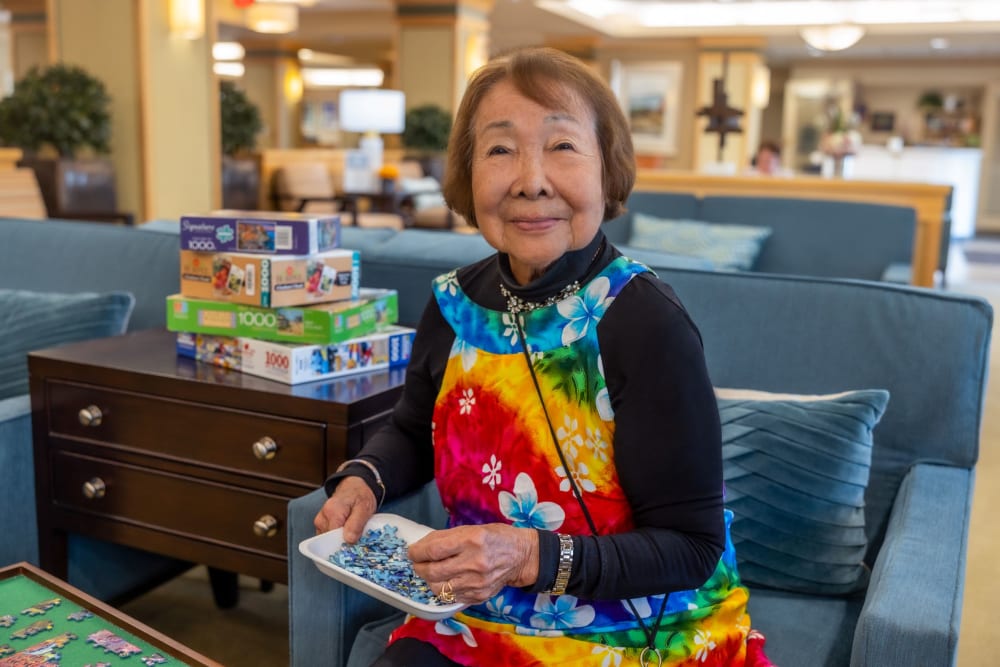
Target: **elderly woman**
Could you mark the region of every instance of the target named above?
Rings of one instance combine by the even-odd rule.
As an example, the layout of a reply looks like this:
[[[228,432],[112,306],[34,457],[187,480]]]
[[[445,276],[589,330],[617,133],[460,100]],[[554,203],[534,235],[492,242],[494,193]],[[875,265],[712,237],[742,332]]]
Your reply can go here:
[[[635,164],[628,123],[607,85],[579,61],[556,50],[529,48],[492,61],[474,75],[462,100],[452,133],[444,193],[450,206],[480,230],[497,254],[438,278],[420,323],[403,395],[389,423],[326,483],[330,497],[314,521],[320,532],[341,527],[352,542],[381,503],[435,479],[451,523],[409,546],[415,570],[444,599],[471,605],[444,623],[410,618],[396,631],[378,665],[767,665],[760,636],[751,633],[724,510],[719,418],[698,332],[672,290],[646,267],[625,257],[605,239],[600,224],[621,214],[635,178]]]

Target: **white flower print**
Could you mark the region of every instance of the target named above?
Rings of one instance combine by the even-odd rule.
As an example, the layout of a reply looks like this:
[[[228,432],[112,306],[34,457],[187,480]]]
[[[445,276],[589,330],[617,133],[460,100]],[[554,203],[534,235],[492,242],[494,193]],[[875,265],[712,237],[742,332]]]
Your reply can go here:
[[[639,598],[634,598],[630,600],[639,618],[647,618],[653,613],[647,597],[641,597]],[[632,614],[632,609],[629,605],[627,600],[622,600],[621,605]]]
[[[614,647],[601,644],[595,646],[592,650],[592,655],[605,655],[601,663],[601,667],[617,667],[621,664],[624,650],[622,647]]]
[[[577,606],[577,597],[570,595],[560,595],[553,602],[550,596],[542,594],[536,597],[534,609],[537,613],[532,615],[529,620],[531,627],[546,630],[566,630],[574,628],[585,627],[593,621],[596,615],[594,608],[590,605]]]
[[[455,270],[449,272],[438,285],[438,291],[447,292],[453,296],[457,293],[458,286],[457,275],[457,271]]]
[[[470,628],[466,625],[457,621],[452,618],[441,620],[435,624],[435,630],[438,634],[449,636],[461,635],[465,643],[471,647],[477,647],[478,645],[474,637]]]
[[[564,326],[562,332],[562,345],[569,344],[585,336],[592,321],[596,323],[601,318],[613,299],[607,296],[610,289],[610,282],[608,278],[602,276],[592,281],[583,292],[583,297],[575,295],[557,303],[557,311],[568,321]]]
[[[516,616],[512,614],[513,605],[505,605],[505,599],[503,595],[499,595],[487,601],[486,606],[488,611],[494,616],[516,624],[518,620]]]
[[[516,346],[518,339],[518,330],[514,315],[505,312],[502,316],[502,322],[505,328],[502,334],[503,337],[509,337],[511,346]]]
[[[603,421],[613,421],[614,417],[614,411],[612,407],[609,392],[606,385],[597,394],[595,398],[595,406],[598,414]],[[598,371],[602,379],[606,380],[603,367],[603,362],[602,357],[598,354],[597,363]]]
[[[711,651],[716,648],[716,643],[710,639],[710,633],[701,629],[697,629],[693,642],[698,648],[695,654],[695,658],[702,662],[706,661]]]
[[[495,490],[496,485],[501,484],[502,478],[500,471],[502,467],[502,462],[498,461],[495,455],[491,455],[489,463],[484,463],[481,470],[485,475],[482,481],[483,484],[488,484],[491,490]]]
[[[449,358],[460,356],[462,363],[463,370],[467,372],[474,366],[478,356],[478,351],[476,347],[456,337],[449,355]]]
[[[498,495],[499,506],[502,513],[516,527],[524,527],[550,530],[554,530],[560,527],[565,519],[565,512],[557,503],[547,501],[539,503],[535,486],[530,476],[525,473],[519,473],[515,479],[514,494],[502,490]]]
[[[607,452],[608,444],[604,439],[601,430],[591,430],[588,426],[586,429],[586,438],[585,443],[588,449],[592,451],[595,458],[606,463],[609,459]]]
[[[577,419],[573,419],[568,415],[564,415],[563,425],[557,431],[557,435],[560,445],[564,447],[564,452],[572,459],[576,459],[578,452],[578,448],[583,442],[582,436],[577,432],[579,427]]]
[[[596,490],[596,485],[587,476],[589,473],[589,468],[583,463],[577,463],[570,460],[569,462],[572,467],[571,475],[573,480],[582,491],[592,492]],[[554,470],[559,477],[563,478],[559,486],[560,491],[568,492],[572,489],[569,477],[564,467],[560,465]]]
[[[472,412],[472,408],[476,402],[472,388],[467,388],[462,392],[462,396],[459,398],[460,414],[469,414]]]

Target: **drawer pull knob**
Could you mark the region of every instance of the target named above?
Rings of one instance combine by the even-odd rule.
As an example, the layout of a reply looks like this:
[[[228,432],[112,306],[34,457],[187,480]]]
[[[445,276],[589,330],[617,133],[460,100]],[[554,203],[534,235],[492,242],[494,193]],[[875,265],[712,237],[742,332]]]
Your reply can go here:
[[[81,409],[78,414],[78,418],[81,424],[85,426],[91,426],[95,427],[101,425],[103,416],[101,409],[95,405],[90,405],[85,408]]]
[[[105,496],[107,487],[104,481],[100,477],[96,477],[89,480],[83,484],[82,489],[83,495],[88,499],[93,500],[102,498]]]
[[[273,538],[277,533],[279,524],[278,519],[271,515],[267,514],[262,516],[254,522],[253,527],[254,533],[259,537]]]
[[[254,456],[259,460],[264,461],[273,459],[276,455],[278,450],[278,445],[276,441],[270,437],[265,436],[253,443],[252,448]]]

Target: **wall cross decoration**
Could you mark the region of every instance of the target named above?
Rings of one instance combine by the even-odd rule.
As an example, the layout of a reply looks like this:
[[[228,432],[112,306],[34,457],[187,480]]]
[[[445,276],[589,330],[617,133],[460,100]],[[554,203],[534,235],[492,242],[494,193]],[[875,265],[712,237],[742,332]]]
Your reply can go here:
[[[728,71],[728,52],[723,52],[722,76],[713,80],[713,95],[712,104],[698,110],[695,115],[708,117],[709,121],[705,129],[705,133],[719,133],[719,141],[717,161],[722,163],[726,137],[727,133],[742,133],[739,121],[744,111],[728,105],[728,96],[724,89]]]

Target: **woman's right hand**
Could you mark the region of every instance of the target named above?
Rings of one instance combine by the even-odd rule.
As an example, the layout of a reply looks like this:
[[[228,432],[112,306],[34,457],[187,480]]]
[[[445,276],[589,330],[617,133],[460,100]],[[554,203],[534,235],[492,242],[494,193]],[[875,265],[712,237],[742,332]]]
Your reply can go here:
[[[317,534],[343,527],[343,536],[345,541],[354,544],[361,536],[365,526],[377,508],[377,500],[370,487],[361,477],[350,476],[342,479],[331,496],[324,504],[314,519]]]

